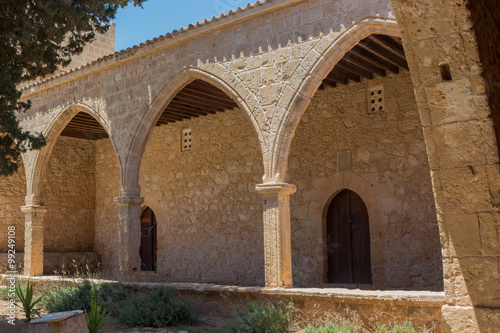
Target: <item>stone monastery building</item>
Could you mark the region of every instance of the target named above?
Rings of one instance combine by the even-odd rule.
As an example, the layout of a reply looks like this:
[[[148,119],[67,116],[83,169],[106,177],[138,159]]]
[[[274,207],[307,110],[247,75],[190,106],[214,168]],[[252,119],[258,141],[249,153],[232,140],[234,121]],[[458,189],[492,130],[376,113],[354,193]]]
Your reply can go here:
[[[23,154],[22,168],[15,176],[0,178],[0,215],[2,263],[6,262],[8,226],[16,225],[16,248],[26,276],[49,274],[74,260],[100,262],[104,270],[131,279],[251,286],[309,288],[342,287],[368,289],[442,292],[442,319],[445,332],[495,332],[500,326],[500,178],[499,159],[500,93],[499,3],[492,0],[265,0],[173,32],[119,52],[114,52],[114,28],[86,48],[67,71],[23,87],[23,99],[33,101],[32,109],[18,116],[23,128],[44,133],[49,141],[44,149]]]

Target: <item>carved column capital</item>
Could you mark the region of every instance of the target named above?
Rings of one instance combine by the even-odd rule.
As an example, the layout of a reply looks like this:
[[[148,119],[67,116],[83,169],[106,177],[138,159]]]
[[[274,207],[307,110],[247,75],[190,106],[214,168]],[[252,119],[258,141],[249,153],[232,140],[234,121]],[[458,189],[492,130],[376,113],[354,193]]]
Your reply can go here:
[[[139,196],[122,196],[118,197],[116,197],[112,200],[118,205],[140,205],[144,202],[144,198]]]
[[[296,192],[297,189],[295,185],[287,183],[265,183],[261,184],[257,184],[256,187],[256,191],[261,194],[264,195],[269,195],[273,194],[280,195],[290,195]]]

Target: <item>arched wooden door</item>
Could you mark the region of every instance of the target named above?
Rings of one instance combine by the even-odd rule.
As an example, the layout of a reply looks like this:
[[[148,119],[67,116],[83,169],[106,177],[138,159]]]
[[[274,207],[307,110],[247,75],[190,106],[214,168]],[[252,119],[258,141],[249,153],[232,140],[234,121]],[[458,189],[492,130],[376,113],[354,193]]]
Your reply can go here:
[[[143,212],[141,216],[141,245],[140,249],[141,265],[141,271],[156,271],[156,265],[157,257],[156,259],[157,245],[157,225],[155,215],[153,211],[148,207]]]
[[[337,195],[333,199],[328,209],[327,218],[327,238],[328,260],[328,283],[368,284],[372,284],[370,249],[369,218],[366,206],[361,198],[355,193],[349,190],[343,190]]]

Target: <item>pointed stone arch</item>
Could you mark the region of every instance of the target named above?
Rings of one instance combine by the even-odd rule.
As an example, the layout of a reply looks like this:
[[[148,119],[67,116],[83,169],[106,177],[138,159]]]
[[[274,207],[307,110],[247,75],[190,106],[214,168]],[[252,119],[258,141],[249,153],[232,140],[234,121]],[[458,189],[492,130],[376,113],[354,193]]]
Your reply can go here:
[[[268,170],[267,178],[277,181],[286,181],[288,158],[293,137],[302,116],[315,92],[329,72],[342,58],[346,53],[363,39],[372,34],[382,34],[390,36],[399,37],[400,33],[396,20],[389,18],[368,18],[357,23],[334,39],[327,37],[330,42],[325,46],[324,40],[317,43],[306,55],[292,75],[288,85],[284,89],[285,93],[283,93],[277,105],[287,111],[278,126],[275,141],[271,143],[272,147],[271,165]]]
[[[134,134],[124,166],[124,171],[122,175],[120,192],[122,196],[139,196],[140,190],[138,183],[140,164],[144,150],[155,125],[160,117],[164,109],[183,88],[193,81],[198,79],[206,82],[220,89],[235,101],[238,106],[243,112],[250,123],[252,128],[257,136],[263,156],[265,155],[266,149],[264,138],[257,119],[249,106],[256,103],[249,103],[250,100],[256,101],[257,99],[247,86],[240,81],[237,76],[225,68],[219,65],[215,65],[213,71],[216,71],[215,67],[223,74],[219,75],[197,68],[188,68],[179,73],[174,79],[166,84],[166,85],[148,107]],[[264,162],[264,170],[266,165]]]
[[[107,133],[115,151],[117,151],[110,125],[107,122],[101,115],[88,105],[81,103],[74,103],[62,109],[57,114],[45,128],[42,133],[46,137],[47,145],[38,151],[31,151],[27,153],[33,156],[23,156],[23,159],[33,161],[31,167],[26,169],[27,194],[26,199],[26,204],[40,204],[42,199],[43,180],[44,174],[56,143],[60,135],[68,123],[72,120],[74,116],[80,112],[86,113],[92,116],[104,128]],[[118,155],[118,164],[121,166],[121,162]]]

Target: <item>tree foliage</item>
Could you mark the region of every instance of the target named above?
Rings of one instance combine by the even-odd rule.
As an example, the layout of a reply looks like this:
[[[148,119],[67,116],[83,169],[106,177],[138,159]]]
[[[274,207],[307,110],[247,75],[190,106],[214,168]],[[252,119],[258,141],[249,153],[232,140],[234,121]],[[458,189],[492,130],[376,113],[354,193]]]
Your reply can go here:
[[[0,175],[10,175],[17,171],[20,154],[30,149],[41,149],[46,143],[42,134],[29,132],[20,127],[15,113],[27,111],[31,105],[30,101],[21,101],[21,91],[17,88],[19,84],[51,74],[57,69],[69,65],[71,57],[82,52],[84,45],[94,40],[96,33],[103,33],[108,30],[110,21],[115,18],[116,10],[131,3],[139,7],[145,0],[116,0],[112,1],[96,0],[0,0],[1,7],[0,16]]]

